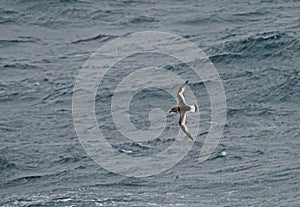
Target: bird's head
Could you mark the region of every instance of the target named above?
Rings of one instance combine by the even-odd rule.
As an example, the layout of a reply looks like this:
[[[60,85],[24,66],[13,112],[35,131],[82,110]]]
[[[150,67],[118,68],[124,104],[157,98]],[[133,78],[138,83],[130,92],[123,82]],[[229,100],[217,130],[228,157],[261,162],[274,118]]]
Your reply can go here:
[[[169,112],[169,113],[174,112],[176,113],[179,112],[179,107],[177,106],[175,107],[173,107]]]

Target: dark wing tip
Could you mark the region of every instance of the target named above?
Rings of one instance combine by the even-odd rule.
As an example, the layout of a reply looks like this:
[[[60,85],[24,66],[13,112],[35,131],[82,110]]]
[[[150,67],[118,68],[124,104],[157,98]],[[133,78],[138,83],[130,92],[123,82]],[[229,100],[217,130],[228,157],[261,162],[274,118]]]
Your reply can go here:
[[[193,142],[194,140],[194,139],[191,134],[187,131],[186,130],[184,125],[182,125],[182,121],[183,120],[179,119],[178,123],[183,132],[185,133],[187,137],[189,137]]]
[[[189,132],[185,132],[185,133],[187,136],[188,137],[192,140],[194,140],[194,139],[190,133]]]
[[[188,84],[189,80],[188,80],[184,83]]]

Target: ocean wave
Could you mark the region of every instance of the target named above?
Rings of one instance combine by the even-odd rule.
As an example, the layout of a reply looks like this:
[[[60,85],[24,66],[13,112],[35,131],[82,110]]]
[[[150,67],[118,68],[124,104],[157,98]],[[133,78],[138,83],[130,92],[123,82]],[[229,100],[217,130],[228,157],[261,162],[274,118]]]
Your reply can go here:
[[[281,59],[288,58],[293,55],[290,51],[298,51],[300,48],[300,43],[298,39],[287,33],[281,32],[264,32],[266,33],[252,35],[252,36],[245,38],[228,42],[220,46],[214,48],[212,53],[215,54],[210,56],[211,62],[221,62],[227,64],[236,61],[250,59],[255,59],[255,61],[270,59],[277,57]]]
[[[226,19],[223,19],[225,18],[217,14],[213,13],[205,16],[197,17],[192,18],[194,19],[186,20],[180,20],[179,23],[185,25],[189,25],[193,26],[198,25],[217,24],[220,24],[226,22]]]
[[[55,160],[54,163],[64,164],[69,163],[74,163],[80,161],[81,159],[80,157],[72,155],[61,155],[58,160]]]
[[[236,54],[232,53],[222,53],[224,54],[219,54],[213,55],[209,57],[211,61],[215,63],[219,63],[221,62],[227,64],[231,63],[237,59],[243,58],[242,57],[242,55],[237,53]]]
[[[32,43],[36,43],[40,41],[40,39],[31,37],[23,37],[21,36],[15,39],[0,39],[0,48],[6,47],[10,47],[15,46],[13,47],[20,46],[17,44],[25,44]]]
[[[144,16],[141,16],[134,18],[129,21],[129,23],[136,24],[148,23],[153,22],[158,22],[158,21],[157,19],[153,17]]]
[[[5,69],[12,69],[10,68],[19,69],[25,70],[34,69],[40,69],[40,67],[33,64],[29,64],[13,63],[7,63],[9,64],[4,64],[2,67]]]
[[[15,168],[16,166],[16,164],[7,160],[4,156],[0,156],[0,170],[4,170],[10,168]]]
[[[1,17],[0,15],[0,24],[7,24],[5,23],[10,24],[14,22],[14,20],[13,19],[6,17]]]
[[[72,41],[72,43],[76,44],[77,43],[92,41],[97,40],[106,41],[114,38],[118,36],[108,35],[102,34],[98,34],[98,35],[90,37],[80,39]]]

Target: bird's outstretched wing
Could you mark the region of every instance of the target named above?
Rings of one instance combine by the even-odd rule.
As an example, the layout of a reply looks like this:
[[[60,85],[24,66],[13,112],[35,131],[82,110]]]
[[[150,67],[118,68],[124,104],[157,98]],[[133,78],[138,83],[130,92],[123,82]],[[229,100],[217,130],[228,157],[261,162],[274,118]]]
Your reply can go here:
[[[193,137],[192,136],[188,130],[187,126],[186,125],[186,116],[187,118],[186,112],[182,113],[179,113],[179,121],[178,123],[183,132],[191,139],[193,140]]]
[[[186,86],[189,81],[187,80],[179,89],[177,93],[178,103],[180,105],[186,105],[184,96],[183,95]]]

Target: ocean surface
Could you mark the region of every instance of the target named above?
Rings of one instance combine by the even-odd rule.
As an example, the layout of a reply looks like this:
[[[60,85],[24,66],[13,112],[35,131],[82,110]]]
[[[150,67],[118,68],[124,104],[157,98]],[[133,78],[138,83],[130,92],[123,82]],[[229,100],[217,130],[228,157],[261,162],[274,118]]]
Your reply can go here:
[[[300,206],[300,2],[296,0],[212,1],[190,0],[186,1],[130,0],[97,1],[87,0],[0,0],[0,206],[146,206],[186,206],[190,207],[209,206]],[[105,75],[97,93],[95,110],[99,127],[115,149],[132,157],[149,156],[163,150],[174,142],[178,129],[176,115],[168,115],[167,130],[158,138],[143,144],[126,139],[117,130],[111,117],[110,105],[114,87],[131,72],[139,68],[158,65],[190,81],[189,87],[200,101],[199,112],[201,119],[196,141],[185,157],[173,167],[161,173],[152,176],[139,178],[122,176],[104,169],[91,159],[80,143],[75,130],[72,113],[72,101],[73,91],[78,74],[84,63],[98,48],[112,40],[142,31],[163,31],[182,36],[203,50],[218,71],[225,89],[227,108],[227,118],[222,137],[216,149],[206,161],[198,163],[198,156],[209,127],[211,112],[209,98],[203,82],[199,81],[187,67],[179,62],[170,64],[168,58],[155,54],[136,54],[121,62]],[[137,92],[130,104],[131,122],[138,129],[149,129],[149,111],[154,107],[167,112],[176,103],[176,99],[164,91],[156,88],[146,88]],[[182,83],[172,82],[174,88],[178,88]]]

